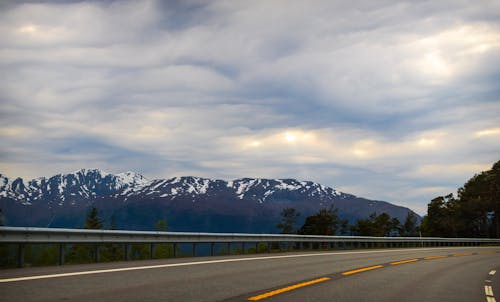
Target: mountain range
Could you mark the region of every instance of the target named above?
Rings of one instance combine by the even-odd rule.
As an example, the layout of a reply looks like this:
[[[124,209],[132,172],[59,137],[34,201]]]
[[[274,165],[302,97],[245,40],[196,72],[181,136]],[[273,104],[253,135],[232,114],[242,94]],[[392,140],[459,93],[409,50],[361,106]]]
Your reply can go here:
[[[348,220],[352,223],[374,212],[379,213],[385,212],[403,222],[410,209],[385,202],[357,197],[311,181],[300,181],[293,179],[274,179],[244,178],[231,181],[193,177],[176,177],[168,179],[147,180],[144,176],[133,172],[110,174],[98,169],[82,169],[72,173],[55,175],[49,178],[41,177],[26,182],[21,178],[10,179],[0,173],[0,203],[6,226],[60,227],[79,228],[83,226],[87,210],[92,206],[97,207],[108,228],[113,220],[114,227],[119,229],[152,230],[156,221],[166,218],[169,231],[224,232],[273,233],[279,232],[275,225],[280,221],[280,213],[283,208],[293,207],[301,213],[298,222],[299,227],[308,215],[312,215],[320,209],[332,206],[338,208],[340,217]]]

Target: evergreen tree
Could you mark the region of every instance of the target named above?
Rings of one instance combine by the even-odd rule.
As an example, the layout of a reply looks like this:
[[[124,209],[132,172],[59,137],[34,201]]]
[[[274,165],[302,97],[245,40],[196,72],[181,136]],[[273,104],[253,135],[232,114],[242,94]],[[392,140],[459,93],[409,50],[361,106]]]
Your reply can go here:
[[[155,230],[158,231],[162,231],[164,232],[168,230],[167,221],[166,219],[159,219],[161,220],[157,220],[155,224]]]
[[[403,228],[398,218],[392,218],[390,222],[390,229],[386,236],[401,236],[401,235]]]
[[[340,232],[339,230],[340,235],[348,235],[350,230],[350,228],[349,221],[346,219],[344,219],[340,221]]]
[[[328,209],[321,209],[314,215],[307,217],[305,222],[299,231],[299,234],[310,235],[334,235],[337,233],[338,227],[340,220],[338,216],[338,209],[331,207]]]
[[[445,237],[457,237],[458,221],[458,206],[457,201],[451,193],[450,195],[436,197],[428,204],[428,212],[426,224],[426,236]]]
[[[361,236],[368,236],[383,237],[390,236],[399,235],[401,228],[401,224],[397,218],[391,218],[389,214],[385,213],[378,215],[376,213],[372,213],[368,218],[358,220],[356,225],[351,228],[352,232],[356,235]]]
[[[284,234],[292,234],[296,232],[295,227],[297,220],[300,215],[301,214],[295,210],[297,209],[293,208],[284,208],[281,212],[280,214],[282,218],[281,223],[277,224],[277,228],[281,229],[281,233]]]
[[[498,237],[499,233],[499,215],[495,215],[500,211],[500,161],[493,165],[492,169],[476,175],[466,182],[463,187],[458,190],[458,201],[460,209],[460,214],[459,218],[462,222],[463,227],[459,232],[461,236],[470,237]]]
[[[79,243],[72,246],[67,256],[67,263],[87,263],[93,261],[95,258],[95,244],[82,244]],[[105,223],[99,218],[99,214],[97,208],[93,205],[88,211],[86,216],[84,228],[87,229],[102,229]]]
[[[5,219],[1,208],[0,211],[0,226],[4,226],[5,224]]]
[[[402,226],[400,236],[413,237],[418,235],[417,226],[417,217],[413,212],[409,211],[406,216],[404,224]]]
[[[89,211],[87,215],[84,228],[87,229],[102,229],[103,227],[103,222],[104,221],[99,218],[99,214],[97,208],[93,206]]]
[[[458,189],[457,199],[451,194],[434,198],[428,205],[428,215],[424,219],[421,228],[422,232],[427,236],[452,237],[500,237],[500,161],[497,161],[490,170],[482,172],[474,176],[465,183],[463,187]]]

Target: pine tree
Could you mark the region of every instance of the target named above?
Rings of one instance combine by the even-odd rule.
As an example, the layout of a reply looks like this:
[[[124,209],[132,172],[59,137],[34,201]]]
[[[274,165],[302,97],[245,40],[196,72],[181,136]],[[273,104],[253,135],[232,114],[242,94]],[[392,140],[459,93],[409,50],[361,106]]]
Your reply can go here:
[[[416,236],[418,235],[417,228],[417,217],[413,212],[409,211],[407,214],[406,218],[401,230],[401,235],[404,236],[411,237]]]
[[[299,231],[299,234],[310,235],[335,235],[337,232],[340,221],[341,222],[338,216],[338,209],[331,207],[328,209],[321,209],[314,215],[307,217],[305,222]]]
[[[401,224],[397,218],[391,218],[390,214],[384,213],[377,215],[376,213],[372,213],[368,218],[358,220],[356,225],[352,227],[352,230],[355,235],[362,236],[374,236],[378,237],[393,236],[400,233],[401,228]]]
[[[282,221],[279,224],[277,224],[277,228],[280,228],[282,234],[292,234],[296,232],[295,230],[295,226],[297,221],[297,219],[300,215],[301,214],[295,210],[297,209],[293,208],[284,208],[281,212]]]
[[[157,220],[155,224],[155,230],[158,231],[162,231],[164,232],[168,230],[167,221],[166,219],[159,219],[161,220]]]
[[[102,222],[104,221],[99,218],[99,214],[97,208],[93,206],[87,214],[87,215],[84,228],[87,229],[102,229],[104,223]]]
[[[426,236],[449,237],[500,237],[500,161],[497,161],[490,170],[485,171],[475,175],[465,183],[463,187],[458,189],[457,199],[451,194],[434,198],[428,205],[428,214],[424,219],[420,229],[424,232]]]

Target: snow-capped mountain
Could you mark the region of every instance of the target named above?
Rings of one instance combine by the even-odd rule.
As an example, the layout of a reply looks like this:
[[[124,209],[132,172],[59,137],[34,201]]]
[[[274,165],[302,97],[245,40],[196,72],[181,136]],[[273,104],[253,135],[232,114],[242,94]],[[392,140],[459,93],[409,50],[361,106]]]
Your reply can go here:
[[[154,221],[160,218],[168,218],[170,229],[184,231],[273,232],[281,210],[286,207],[294,207],[302,213],[302,219],[321,208],[332,206],[338,208],[341,216],[351,220],[368,216],[372,212],[385,212],[402,220],[410,210],[381,201],[374,201],[356,197],[310,181],[300,181],[293,179],[272,179],[244,178],[230,181],[193,177],[176,177],[168,179],[148,180],[138,173],[130,172],[111,174],[98,169],[84,169],[71,173],[33,179],[26,182],[20,178],[10,179],[0,173],[0,207],[3,211],[9,225],[79,227],[83,221],[87,207],[95,204],[107,218],[113,216],[121,228],[151,229]]]
[[[28,205],[37,200],[45,200],[51,202],[55,202],[62,204],[66,201],[75,202],[82,199],[95,198],[120,193],[126,190],[134,190],[149,183],[142,175],[132,172],[127,172],[114,175],[97,169],[82,169],[73,173],[65,174],[60,174],[47,178],[43,177],[31,180],[25,184],[22,178],[17,178],[11,181],[5,176],[0,173],[0,198],[4,197],[13,199]]]
[[[226,191],[241,200],[246,199],[255,200],[261,203],[267,200],[273,200],[281,198],[286,194],[288,198],[292,195],[304,197],[316,197],[322,200],[332,200],[338,197],[344,197],[348,194],[341,193],[331,188],[309,181],[299,181],[292,179],[267,179],[245,178],[227,182],[223,180],[218,180],[195,177],[177,177],[169,179],[161,179],[149,181],[142,175],[130,171],[114,175],[97,169],[84,169],[68,174],[59,174],[48,178],[44,177],[30,180],[25,184],[22,178],[17,178],[11,181],[5,176],[0,173],[0,198],[5,197],[16,200],[28,206],[37,200],[45,200],[62,205],[66,202],[74,203],[82,200],[93,199],[110,196],[117,197],[122,197],[126,200],[146,197],[147,199],[158,198],[196,197],[205,194],[209,196],[218,194],[222,190]]]

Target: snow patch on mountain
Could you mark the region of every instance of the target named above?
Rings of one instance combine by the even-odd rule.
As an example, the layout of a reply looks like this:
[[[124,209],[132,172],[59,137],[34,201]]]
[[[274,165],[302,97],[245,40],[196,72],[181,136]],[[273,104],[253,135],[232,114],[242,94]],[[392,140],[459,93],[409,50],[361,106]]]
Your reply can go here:
[[[241,200],[254,200],[262,203],[271,200],[287,198],[292,195],[298,198],[314,197],[323,200],[330,200],[347,195],[325,186],[309,181],[298,181],[294,179],[273,179],[245,178],[228,181],[188,176],[168,179],[158,179],[150,181],[140,174],[130,171],[117,174],[111,174],[98,169],[83,169],[67,174],[60,174],[47,178],[43,177],[31,180],[25,186],[24,182],[20,177],[11,182],[6,176],[0,174],[0,198],[10,198],[27,205],[34,201],[43,200],[62,205],[67,202],[74,203],[97,198],[114,197],[122,197],[124,201],[131,199],[138,200],[143,199],[188,197],[195,201],[197,197],[216,195],[222,191]]]

